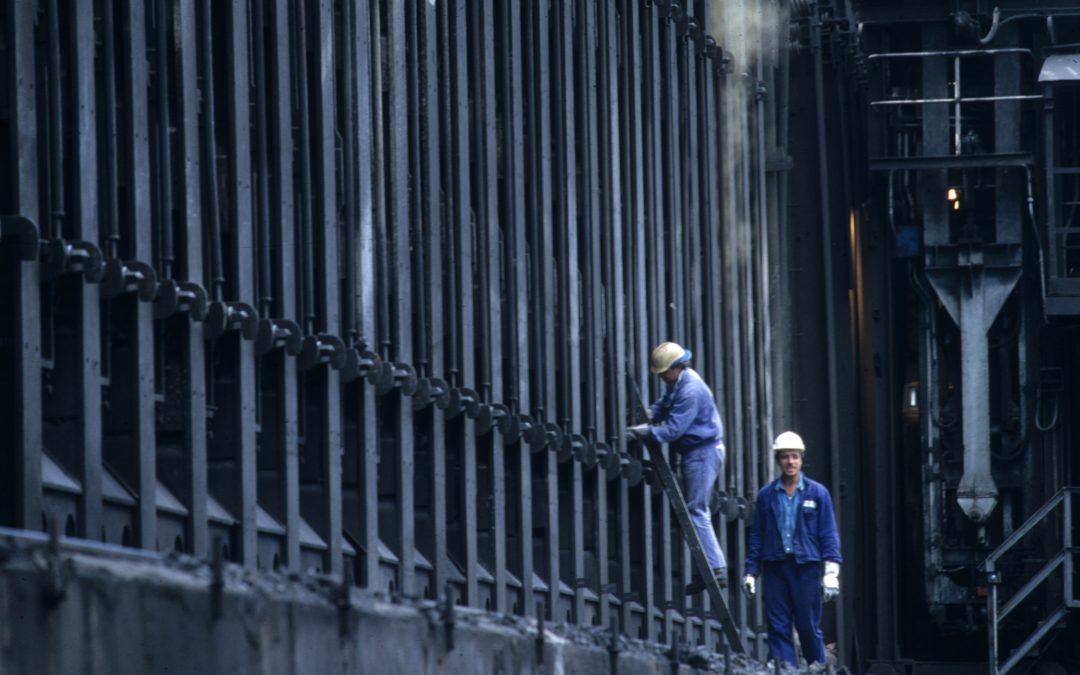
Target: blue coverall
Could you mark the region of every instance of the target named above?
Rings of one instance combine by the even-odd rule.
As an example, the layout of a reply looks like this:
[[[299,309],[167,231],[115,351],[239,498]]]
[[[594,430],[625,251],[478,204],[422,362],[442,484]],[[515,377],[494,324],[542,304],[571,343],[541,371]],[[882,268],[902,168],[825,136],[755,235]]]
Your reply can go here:
[[[687,367],[680,374],[678,379],[659,400],[650,406],[650,433],[659,443],[669,443],[673,449],[681,455],[685,497],[692,521],[711,569],[727,567],[711,522],[709,497],[712,486],[722,473],[724,454],[722,422],[711,391],[698,373]]]
[[[825,561],[841,562],[839,539],[831,498],[824,486],[800,474],[800,485],[795,494],[794,513],[794,528],[789,542],[783,537],[786,493],[780,478],[762,488],[757,495],[749,541],[745,572],[762,579],[768,626],[768,643],[772,657],[798,667],[792,635],[793,624],[798,633],[806,663],[825,663],[824,643],[820,625],[822,602],[820,586],[822,578],[821,563]]]

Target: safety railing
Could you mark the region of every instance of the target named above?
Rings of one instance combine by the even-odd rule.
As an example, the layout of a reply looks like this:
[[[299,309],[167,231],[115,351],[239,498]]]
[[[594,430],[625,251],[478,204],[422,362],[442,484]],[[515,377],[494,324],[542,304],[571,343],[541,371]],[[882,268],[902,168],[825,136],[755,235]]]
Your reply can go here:
[[[983,563],[988,582],[987,607],[989,638],[989,664],[992,675],[1003,675],[1014,669],[1044,637],[1065,618],[1070,610],[1080,606],[1073,594],[1073,576],[1076,551],[1072,539],[1072,512],[1074,495],[1080,494],[1080,488],[1068,487],[1062,489],[1003,542]],[[999,560],[1030,533],[1037,526],[1057,511],[1060,505],[1063,510],[1061,519],[1062,535],[1062,549],[1048,561],[1014,594],[1005,601],[1003,605],[999,604],[999,588],[1002,583],[1002,575],[997,565]],[[1003,663],[999,659],[1001,623],[1059,569],[1062,570],[1062,602],[1017,646]]]

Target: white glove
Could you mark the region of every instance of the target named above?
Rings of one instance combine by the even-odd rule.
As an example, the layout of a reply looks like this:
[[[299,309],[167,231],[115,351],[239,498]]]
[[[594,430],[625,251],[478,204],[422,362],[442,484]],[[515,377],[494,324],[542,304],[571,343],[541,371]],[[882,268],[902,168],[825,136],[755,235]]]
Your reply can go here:
[[[743,589],[749,598],[753,598],[756,593],[756,577],[748,574],[744,577],[743,584]]]
[[[641,424],[629,427],[626,431],[629,438],[634,439],[640,439],[646,437],[648,434],[649,425],[647,424]]]
[[[825,602],[829,602],[838,596],[840,591],[839,572],[839,563],[832,561],[826,561],[824,565],[825,570],[822,582],[823,593]]]

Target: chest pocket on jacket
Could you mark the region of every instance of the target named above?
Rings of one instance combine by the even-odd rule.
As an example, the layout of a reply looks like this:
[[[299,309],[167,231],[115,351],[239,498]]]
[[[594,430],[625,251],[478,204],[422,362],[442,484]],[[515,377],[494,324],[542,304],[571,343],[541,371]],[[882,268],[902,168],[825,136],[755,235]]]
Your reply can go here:
[[[817,532],[817,520],[818,510],[813,502],[806,504],[805,502],[798,508],[801,516],[803,531],[812,534]]]

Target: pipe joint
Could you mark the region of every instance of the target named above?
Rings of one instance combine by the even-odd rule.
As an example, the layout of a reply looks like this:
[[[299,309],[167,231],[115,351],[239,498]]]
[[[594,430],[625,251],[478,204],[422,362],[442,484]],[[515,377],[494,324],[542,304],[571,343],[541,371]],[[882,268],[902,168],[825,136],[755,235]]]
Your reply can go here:
[[[252,340],[257,336],[259,320],[258,314],[250,304],[239,302],[225,302],[219,301],[211,304],[206,317],[206,338],[212,340],[232,330],[239,330],[243,339]]]
[[[604,470],[607,480],[613,480],[619,477],[621,469],[621,464],[618,450],[613,446],[606,442],[596,442],[594,445],[598,465]]]
[[[644,467],[641,461],[631,457],[626,452],[620,454],[620,462],[621,466],[620,473],[627,482],[628,486],[632,487],[641,483],[645,476]]]
[[[103,279],[105,272],[102,255],[99,248],[94,243],[83,241],[68,241],[57,238],[48,241],[45,248],[44,278],[50,281],[58,279],[62,275],[70,273],[82,273],[86,281],[92,283],[98,283]]]
[[[21,261],[31,262],[37,260],[40,254],[41,245],[39,228],[33,220],[27,217],[19,215],[11,215],[7,216],[0,216],[0,239],[15,239]]]
[[[309,335],[303,338],[301,350],[299,354],[298,367],[301,371],[311,369],[317,365],[326,364],[335,370],[340,370],[345,365],[346,357],[346,348],[341,338],[332,334],[320,333],[316,335]]]
[[[521,436],[524,442],[528,444],[533,452],[538,452],[545,447],[547,440],[543,424],[539,421],[533,419],[530,415],[520,414],[517,418]]]
[[[293,356],[299,355],[303,348],[303,335],[298,325],[293,321],[286,319],[261,319],[259,323],[258,330],[255,339],[255,352],[258,356],[282,347],[288,355]]]
[[[135,292],[139,300],[143,302],[153,302],[157,296],[157,277],[154,268],[148,264],[140,261],[122,261],[118,259],[109,259],[105,264],[104,276],[101,283],[101,290],[103,298],[113,298],[123,294]]]
[[[415,391],[412,393],[414,410],[421,410],[433,404],[441,410],[445,410],[448,402],[449,387],[445,381],[439,378],[432,377],[417,379]]]
[[[377,395],[385,395],[396,389],[407,395],[411,395],[416,389],[416,376],[415,371],[410,364],[400,362],[378,361],[368,376],[369,381],[375,386]]]
[[[364,344],[360,342],[359,346],[351,347],[346,350],[346,359],[340,375],[342,383],[348,383],[363,377],[368,380],[379,359],[376,355],[368,350]]]
[[[177,312],[187,312],[192,321],[204,321],[210,308],[205,288],[192,281],[182,281],[178,283],[170,279],[164,279],[158,285],[158,294],[153,300],[153,319],[167,319]]]
[[[698,47],[696,53],[699,59],[712,58],[717,46],[716,40],[711,36],[702,32],[702,39],[697,43]]]

